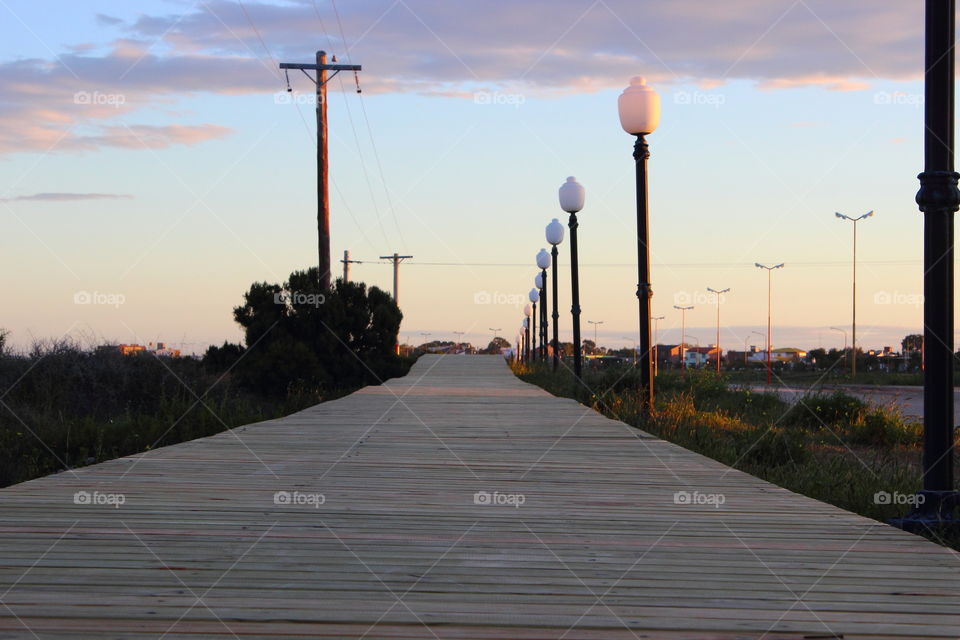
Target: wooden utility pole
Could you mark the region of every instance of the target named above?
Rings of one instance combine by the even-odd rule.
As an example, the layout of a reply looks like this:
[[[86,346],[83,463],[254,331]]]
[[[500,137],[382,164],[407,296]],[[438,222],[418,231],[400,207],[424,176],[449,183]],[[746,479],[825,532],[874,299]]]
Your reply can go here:
[[[352,71],[356,73],[362,69],[360,65],[327,64],[326,51],[317,51],[315,64],[301,63],[280,63],[279,67],[288,74],[290,69],[299,69],[316,84],[317,152],[318,238],[318,265],[320,286],[321,290],[330,290],[331,270],[329,210],[328,179],[327,127],[326,84],[339,71]],[[312,77],[306,72],[310,70],[316,71],[316,77]],[[327,71],[334,71],[333,75],[328,77]],[[287,74],[288,91],[291,91]]]
[[[349,282],[349,264],[362,264],[362,261],[355,260],[351,260],[349,250],[344,250],[344,256],[341,262],[343,265],[343,277],[342,279],[344,283]]]
[[[391,256],[380,256],[380,259],[385,259],[393,262],[393,291],[395,302],[399,307],[399,265],[402,260],[413,258],[413,256],[401,256],[395,253]]]

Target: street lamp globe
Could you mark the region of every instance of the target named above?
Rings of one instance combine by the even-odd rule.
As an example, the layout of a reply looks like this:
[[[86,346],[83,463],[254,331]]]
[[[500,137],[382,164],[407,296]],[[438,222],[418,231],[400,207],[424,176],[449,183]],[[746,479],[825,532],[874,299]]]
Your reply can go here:
[[[555,218],[546,226],[545,231],[546,239],[548,243],[554,246],[561,244],[564,238],[565,230],[564,226],[560,223],[558,219]]]
[[[568,213],[576,213],[583,209],[585,200],[585,190],[583,186],[576,181],[575,177],[569,176],[566,181],[559,189],[559,198],[561,209]]]
[[[543,279],[542,272],[536,274],[534,282],[537,289],[542,289],[543,287]]]
[[[532,309],[530,305],[531,304],[528,304],[524,306],[523,311],[524,316],[528,318],[530,317],[532,313]]]
[[[523,330],[526,330],[529,326],[529,318],[525,317],[522,321],[522,325]]]
[[[651,133],[658,127],[660,116],[660,98],[656,91],[647,85],[644,77],[636,76],[630,79],[630,84],[618,98],[618,109],[621,126],[628,133],[632,135],[642,135]]]
[[[537,267],[544,270],[550,267],[551,261],[550,255],[545,248],[541,248],[536,257],[536,261]]]
[[[539,288],[534,288],[530,290],[528,295],[531,303],[536,304],[539,300],[540,295]],[[538,277],[539,279],[539,274]]]

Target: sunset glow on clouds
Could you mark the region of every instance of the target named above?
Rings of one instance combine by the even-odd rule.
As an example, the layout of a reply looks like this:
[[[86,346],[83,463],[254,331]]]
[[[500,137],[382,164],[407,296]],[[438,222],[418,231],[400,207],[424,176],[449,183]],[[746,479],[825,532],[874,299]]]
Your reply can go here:
[[[303,76],[289,75],[295,91],[288,103],[278,61],[309,61],[320,48],[363,66],[360,97],[346,73],[330,83],[334,258],[345,248],[368,262],[354,269],[355,277],[390,288],[390,272],[374,258],[397,250],[417,256],[403,267],[405,332],[464,330],[483,341],[487,327],[517,322],[519,310],[471,305],[475,291],[526,292],[533,269],[504,266],[529,261],[543,243],[542,227],[558,213],[554,191],[566,175],[577,175],[589,190],[583,224],[584,314],[605,320],[608,341],[624,345],[635,326],[630,146],[616,123],[615,97],[632,75],[643,74],[664,98],[663,126],[650,140],[656,313],[669,312],[675,292],[733,285],[728,318],[735,343],[764,318],[765,286],[749,267],[756,260],[786,260],[779,308],[797,341],[838,340],[822,327],[847,321],[848,230],[831,219],[834,209],[878,210],[864,230],[864,316],[885,344],[920,320],[911,305],[869,308],[875,293],[917,292],[919,285],[919,217],[912,202],[919,157],[922,8],[898,2],[630,0],[489,2],[343,1],[238,2],[35,3],[8,2],[0,69],[0,156],[8,169],[0,186],[4,265],[31,264],[26,281],[5,285],[24,305],[0,320],[20,342],[82,328],[97,337],[185,336],[197,344],[237,338],[229,311],[252,280],[279,280],[312,261],[313,170],[311,89]],[[121,310],[74,308],[69,293],[78,288],[145,292]],[[416,263],[491,263],[446,269]],[[186,298],[193,312],[187,319],[172,302]],[[709,327],[711,314],[687,322]],[[108,250],[85,249],[103,240]],[[802,300],[832,301],[800,307]]]

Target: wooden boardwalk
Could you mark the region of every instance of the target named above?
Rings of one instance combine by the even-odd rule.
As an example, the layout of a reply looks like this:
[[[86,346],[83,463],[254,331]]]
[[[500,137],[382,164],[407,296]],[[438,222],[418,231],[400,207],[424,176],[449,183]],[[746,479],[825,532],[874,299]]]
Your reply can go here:
[[[0,638],[236,638],[611,639],[652,638],[957,638],[960,633],[960,560],[956,554],[917,537],[773,486],[518,381],[498,356],[427,356],[406,377],[280,419],[22,484],[0,491]]]

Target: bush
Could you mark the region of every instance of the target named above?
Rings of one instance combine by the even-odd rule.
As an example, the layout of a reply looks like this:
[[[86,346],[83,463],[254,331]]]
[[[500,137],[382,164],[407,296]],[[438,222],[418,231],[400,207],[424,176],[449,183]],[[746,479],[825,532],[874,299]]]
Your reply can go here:
[[[239,383],[252,391],[276,397],[282,396],[292,389],[316,390],[348,388],[380,383],[387,378],[405,373],[411,362],[396,355],[395,350],[402,314],[390,295],[376,287],[367,288],[363,283],[338,280],[331,291],[320,291],[317,268],[292,273],[284,284],[254,283],[244,296],[245,304],[234,309],[234,316],[245,332],[246,354],[237,361],[235,372]],[[222,351],[211,354],[216,359],[224,359]]]

